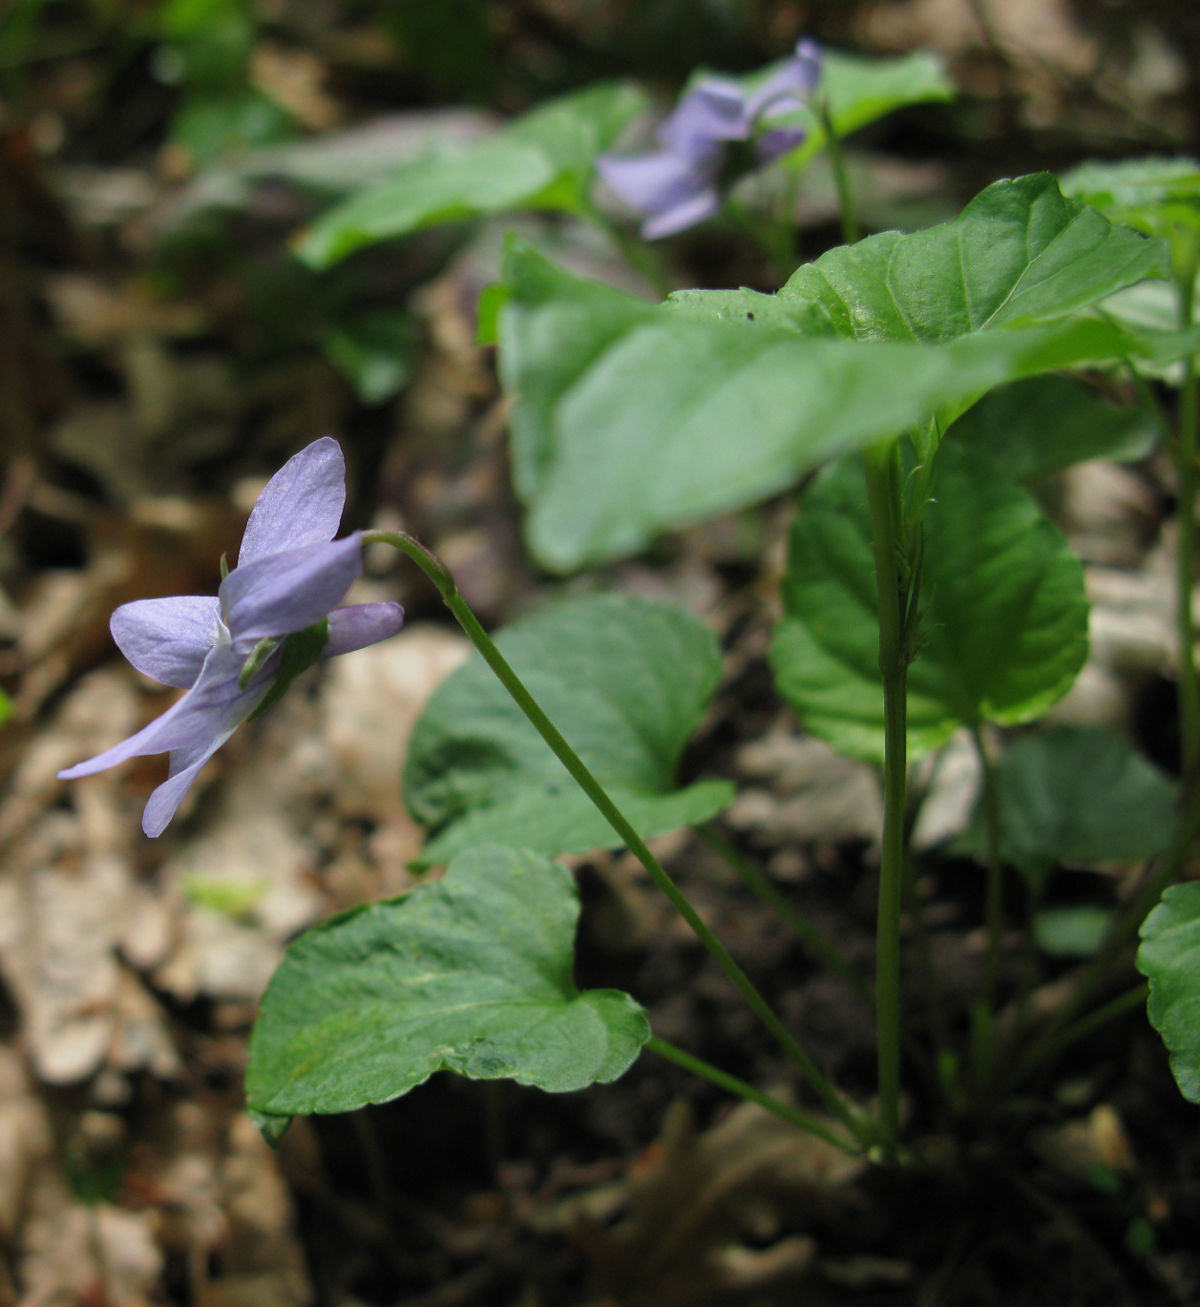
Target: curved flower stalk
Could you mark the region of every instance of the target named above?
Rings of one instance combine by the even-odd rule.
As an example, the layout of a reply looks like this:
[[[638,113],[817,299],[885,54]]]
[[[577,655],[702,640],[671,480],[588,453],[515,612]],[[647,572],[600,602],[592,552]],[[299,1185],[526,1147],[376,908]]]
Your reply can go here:
[[[237,566],[224,577],[217,596],[177,596],[136,601],[117,608],[109,627],[124,656],[140,671],[160,682],[188,690],[170,709],[134,735],[93,758],[58,773],[68,780],[105,770],[132,757],[169,752],[169,778],[152,793],[143,813],[143,831],[154,838],[165,829],[202,766],[246,718],[269,705],[296,675],[319,659],[353,651],[392,636],[402,627],[403,610],[399,604],[384,602],[336,608],[362,568],[362,532],[335,541],[345,499],[345,465],[338,442],[325,436],[296,454],[271,478],[253,507],[242,539]]]
[[[803,107],[816,88],[820,74],[820,53],[815,41],[799,41],[794,53],[780,69],[749,93],[736,79],[704,75],[684,96],[655,134],[662,148],[649,154],[624,157],[604,154],[595,161],[598,173],[618,196],[644,215],[641,233],[648,241],[673,234],[716,214],[721,204],[724,159],[730,143],[752,141],[755,164],[768,164],[801,144],[807,134],[801,126],[771,125],[771,119]]]

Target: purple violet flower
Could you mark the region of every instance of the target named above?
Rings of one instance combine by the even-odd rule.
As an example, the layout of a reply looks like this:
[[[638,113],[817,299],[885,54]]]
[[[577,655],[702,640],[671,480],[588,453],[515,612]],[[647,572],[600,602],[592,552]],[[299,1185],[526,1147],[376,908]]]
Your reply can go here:
[[[799,41],[792,57],[749,94],[737,80],[716,76],[701,77],[657,130],[656,137],[662,148],[654,153],[625,157],[602,154],[596,161],[597,172],[618,196],[644,215],[643,238],[654,239],[673,234],[716,214],[721,204],[722,166],[728,143],[752,141],[755,164],[766,165],[801,144],[807,132],[796,125],[759,128],[762,121],[802,108],[815,89],[820,75],[820,53],[815,41]]]
[[[134,735],[97,756],[58,773],[68,780],[104,770],[133,757],[169,752],[169,778],[153,791],[143,813],[143,831],[152,838],[163,832],[202,766],[254,710],[268,707],[298,673],[322,658],[350,652],[390,637],[402,627],[403,609],[389,601],[335,608],[363,567],[361,531],[334,541],[345,501],[345,463],[338,442],[325,436],[296,454],[270,479],[255,503],[243,535],[237,566],[223,578],[217,597],[185,596],[146,599],[120,606],[109,623],[115,641],[134,668],[159,681],[188,691],[171,708]]]

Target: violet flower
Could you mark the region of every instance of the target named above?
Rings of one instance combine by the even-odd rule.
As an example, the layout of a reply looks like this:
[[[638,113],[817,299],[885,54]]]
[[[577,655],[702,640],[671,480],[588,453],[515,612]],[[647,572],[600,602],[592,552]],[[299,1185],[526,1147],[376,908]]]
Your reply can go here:
[[[801,144],[807,134],[802,126],[770,125],[770,119],[802,108],[816,88],[820,74],[820,53],[815,41],[801,41],[788,61],[750,93],[735,79],[716,76],[700,77],[656,132],[661,149],[649,154],[625,157],[602,154],[596,161],[597,172],[619,197],[644,215],[641,233],[648,240],[676,233],[715,214],[721,205],[724,161],[731,142],[752,142],[754,164],[768,164]]]
[[[335,608],[363,567],[361,532],[334,541],[345,501],[345,469],[341,448],[326,436],[297,453],[270,479],[253,508],[243,535],[237,566],[223,578],[217,597],[185,596],[146,599],[120,606],[110,618],[113,638],[132,665],[153,679],[188,690],[171,708],[134,735],[93,758],[58,773],[68,780],[104,770],[133,757],[169,752],[169,778],[152,793],[143,813],[143,831],[154,838],[165,829],[202,766],[249,715],[273,702],[294,676],[319,659],[353,651],[394,635],[402,625],[403,611],[399,604],[384,602]]]

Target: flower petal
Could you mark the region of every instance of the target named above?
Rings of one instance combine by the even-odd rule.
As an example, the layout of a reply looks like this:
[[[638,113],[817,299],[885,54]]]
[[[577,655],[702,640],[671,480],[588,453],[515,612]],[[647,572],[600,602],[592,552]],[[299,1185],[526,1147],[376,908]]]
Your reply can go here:
[[[222,612],[236,650],[244,656],[261,639],[280,637],[309,627],[333,610],[362,570],[361,532],[357,532],[340,540],[311,545],[261,557],[232,571],[221,584],[219,593]]]
[[[744,94],[740,86],[731,80],[711,76],[702,78],[685,94],[677,106],[658,128],[657,138],[668,151],[690,162],[701,162],[711,155],[719,142],[744,139],[748,136],[753,118],[748,113]]]
[[[755,153],[757,161],[762,164],[768,164],[788,153],[804,142],[807,136],[807,130],[799,127],[780,127],[767,130],[755,139]]]
[[[345,464],[340,445],[330,437],[322,437],[295,455],[272,477],[258,497],[245,528],[238,559],[239,567],[268,555],[332,540],[338,529],[345,501]]]
[[[170,822],[201,768],[225,742],[240,723],[240,718],[208,740],[198,741],[193,747],[172,751],[170,755],[170,768],[168,778],[152,792],[144,808],[142,823],[144,833],[151,838],[157,838]]]
[[[602,156],[596,160],[597,172],[619,197],[643,215],[654,216],[691,202],[696,196],[712,186],[715,173],[715,168],[701,168],[673,154],[662,152],[648,155],[626,157]]]
[[[329,638],[322,657],[330,657],[352,652],[389,638],[401,630],[405,611],[400,604],[391,602],[376,602],[337,609],[329,614]]]
[[[716,185],[710,185],[692,195],[685,197],[678,203],[653,216],[642,225],[641,234],[648,241],[671,235],[707,219],[719,211],[721,202]]]
[[[238,680],[244,659],[228,645],[220,645],[211,650],[193,687],[168,710],[132,736],[93,758],[57,773],[61,779],[73,779],[102,771],[134,757],[203,746],[227,728],[231,730],[252,711],[265,692],[274,674],[274,664],[271,659],[245,690],[238,689]]]
[[[136,601],[117,607],[110,620],[110,629],[115,641],[128,661],[139,671],[165,684],[187,689],[195,683],[220,631],[219,601],[211,596],[175,596]]]
[[[745,106],[748,125],[752,125],[759,117],[768,112],[778,113],[803,107],[816,89],[821,75],[821,57],[819,44],[810,40],[802,40],[797,45],[794,55],[775,73],[760,85],[748,98]]]

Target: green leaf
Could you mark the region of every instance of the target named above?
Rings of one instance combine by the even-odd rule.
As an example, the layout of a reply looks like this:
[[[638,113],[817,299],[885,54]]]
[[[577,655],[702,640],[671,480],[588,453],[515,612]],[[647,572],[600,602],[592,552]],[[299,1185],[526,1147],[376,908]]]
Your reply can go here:
[[[1192,882],[1167,888],[1159,905],[1149,914],[1141,929],[1141,944],[1137,956],[1137,968],[1149,981],[1148,1017],[1169,1050],[1172,1071],[1185,1099],[1200,1103],[1200,883]]]
[[[1186,157],[1165,158],[1153,157],[1112,163],[1091,162],[1080,165],[1061,178],[1063,193],[1093,206],[1113,221],[1123,223],[1155,236],[1171,237],[1179,229],[1200,231],[1200,162]]]
[[[510,296],[499,314],[502,381],[513,400],[513,479],[528,510],[525,533],[542,565],[563,572],[637,551],[660,532],[749,504],[785,488],[822,461],[938,419],[944,426],[995,385],[1061,368],[1112,361],[1150,349],[1145,333],[1133,336],[1111,323],[1063,315],[1165,266],[1166,248],[1109,226],[1099,215],[1059,196],[1052,178],[1042,176],[995,184],[954,222],[906,238],[893,233],[838,250],[797,273],[777,298],[746,291],[691,292],[656,309],[622,292],[573,277],[511,241],[503,277]]]
[[[1174,828],[1176,811],[1175,785],[1137,753],[1121,735],[1095,727],[1055,726],[1016,742],[997,763],[995,773],[1001,825],[1001,856],[1003,861],[1039,879],[1055,864],[1099,864],[1136,862],[1153,856],[1165,846]],[[982,812],[976,812],[960,844],[965,850],[981,856],[986,848]]]
[[[358,192],[320,217],[301,238],[295,249],[301,260],[313,268],[326,268],[361,247],[444,222],[526,208],[582,210],[594,159],[643,108],[644,96],[626,83],[597,85],[540,106],[485,140],[433,153],[393,171],[387,178]]]
[[[797,270],[779,294],[784,301],[798,300],[804,307],[806,324],[814,310],[829,333],[855,340],[913,340],[931,343],[1010,324],[1045,322],[1069,316],[1128,285],[1170,272],[1166,247],[1127,228],[1112,225],[1095,210],[1062,195],[1053,177],[1043,173],[990,185],[952,221],[910,235],[890,231],[832,251]]]
[[[1087,654],[1087,609],[1082,568],[1062,536],[1025,491],[992,473],[989,466],[955,444],[943,444],[924,521],[920,648],[909,674],[909,746],[914,758],[942,744],[957,726],[984,722],[1015,723],[1039,716],[1070,687]],[[882,687],[879,675],[877,606],[870,518],[861,466],[849,459],[821,473],[809,489],[792,528],[783,592],[786,615],[776,628],[770,657],[780,691],[798,711],[803,727],[846,754],[882,762],[884,729]]]
[[[721,673],[721,659],[715,639],[704,625],[683,612],[658,604],[614,596],[588,596],[564,602],[505,628],[496,643],[544,710],[645,837],[708,819],[729,802],[733,792],[725,782],[702,782],[677,791],[674,777],[682,749],[704,714]],[[621,843],[479,657],[450,676],[430,700],[413,730],[404,780],[405,799],[415,819],[435,832],[420,858],[425,866],[445,860],[468,848],[505,839],[545,853],[582,852]]]
[[[822,69],[818,93],[825,98],[838,139],[842,139],[898,109],[924,102],[947,102],[956,97],[956,87],[948,77],[940,57],[928,52],[917,52],[896,58],[866,59],[822,47]],[[781,116],[781,121],[803,122],[809,131],[804,143],[787,157],[787,167],[798,169],[806,165],[813,156],[827,146],[826,134],[817,115],[808,110],[796,115]]]
[[[552,1092],[567,1092],[620,1077],[651,1034],[643,1009],[628,995],[614,990],[578,991],[572,980],[574,934],[579,914],[578,892],[565,867],[525,850],[491,847],[462,856],[437,882],[416,888],[405,897],[352,909],[305,933],[291,945],[266,990],[250,1044],[245,1089],[250,1110],[272,1117],[347,1111],[399,1097],[443,1069],[474,1079],[511,1079]]]
[[[1145,456],[1158,439],[1157,417],[1144,406],[1118,406],[1108,401],[1101,393],[1079,381],[1054,374],[1022,381],[991,391],[956,422],[947,438],[965,444],[993,465],[995,473],[1023,483],[1034,483],[1073,463],[1099,458],[1129,461]]]

